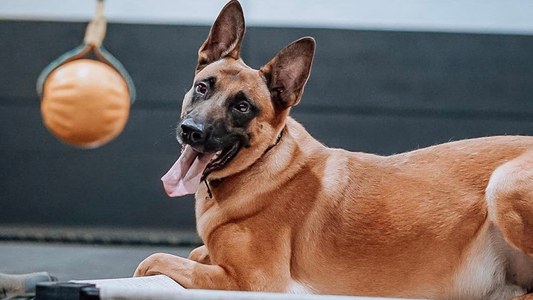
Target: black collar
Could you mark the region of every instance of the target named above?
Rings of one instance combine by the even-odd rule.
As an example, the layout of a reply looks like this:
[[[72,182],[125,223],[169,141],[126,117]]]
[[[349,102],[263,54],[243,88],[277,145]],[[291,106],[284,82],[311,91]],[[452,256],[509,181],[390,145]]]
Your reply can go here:
[[[284,127],[281,132],[279,134],[275,143],[267,148],[263,154],[264,155],[268,152],[273,148],[278,145],[281,140],[283,133],[285,129]]]

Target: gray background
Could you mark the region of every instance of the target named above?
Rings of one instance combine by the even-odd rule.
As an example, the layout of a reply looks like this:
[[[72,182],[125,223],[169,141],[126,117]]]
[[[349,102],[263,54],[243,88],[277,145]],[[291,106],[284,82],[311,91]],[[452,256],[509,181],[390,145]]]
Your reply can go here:
[[[87,151],[75,149],[58,142],[42,125],[35,82],[41,70],[56,57],[79,45],[87,23],[22,21],[0,21],[0,227],[35,227],[53,230],[59,227],[86,228],[98,227],[113,228],[194,231],[193,198],[171,199],[165,195],[159,179],[178,157],[179,149],[172,130],[177,123],[182,96],[191,85],[197,50],[209,32],[207,26],[109,24],[105,45],[128,69],[137,87],[138,97],[125,130],[115,141],[98,149]],[[310,35],[317,40],[317,52],[311,76],[301,103],[291,113],[319,140],[329,146],[388,155],[453,140],[499,134],[533,134],[533,36],[514,35],[448,33],[249,27],[241,53],[250,66],[257,68],[274,56],[283,46],[300,37]],[[45,230],[40,239],[47,239]]]

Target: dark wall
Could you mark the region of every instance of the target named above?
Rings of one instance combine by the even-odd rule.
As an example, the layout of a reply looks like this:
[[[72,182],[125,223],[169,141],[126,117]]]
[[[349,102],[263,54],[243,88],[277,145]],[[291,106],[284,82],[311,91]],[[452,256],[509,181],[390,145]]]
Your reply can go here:
[[[26,224],[50,225],[172,228],[194,228],[193,198],[171,199],[166,197],[159,180],[178,156],[179,149],[172,131],[177,122],[182,95],[191,85],[197,50],[207,35],[209,27],[109,24],[105,46],[126,66],[136,84],[138,96],[125,131],[112,143],[95,150],[79,150],[60,144],[42,125],[35,82],[41,70],[56,57],[78,45],[84,33],[85,24],[77,23],[0,21],[0,212],[0,225]],[[292,113],[315,137],[329,146],[386,154],[396,153],[452,140],[499,134],[533,134],[533,36],[334,30],[326,29],[248,28],[242,55],[251,67],[257,68],[274,56],[281,48],[297,38],[308,35],[316,37],[318,46],[312,74],[301,103]]]

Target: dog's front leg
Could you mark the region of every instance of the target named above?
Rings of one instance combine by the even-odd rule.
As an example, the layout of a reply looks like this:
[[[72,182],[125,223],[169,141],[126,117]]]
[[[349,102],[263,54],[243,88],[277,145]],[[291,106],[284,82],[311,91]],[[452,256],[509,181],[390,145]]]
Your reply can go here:
[[[223,268],[217,265],[208,265],[199,263],[185,258],[163,253],[158,253],[150,256],[140,263],[134,274],[135,277],[142,276],[148,276],[162,274],[169,276],[184,287],[190,289],[210,289],[235,290],[239,289],[235,279]]]

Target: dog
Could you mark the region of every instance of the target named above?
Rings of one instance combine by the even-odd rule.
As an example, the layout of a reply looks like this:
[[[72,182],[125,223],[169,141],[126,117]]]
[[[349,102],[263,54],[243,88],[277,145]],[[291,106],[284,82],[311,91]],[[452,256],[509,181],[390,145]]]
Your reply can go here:
[[[136,269],[134,276],[168,275],[186,288],[418,298],[449,299],[528,299],[526,295],[533,285],[533,137],[500,136],[457,141],[392,156],[381,156],[328,148],[310,136],[302,126],[289,116],[290,108],[299,103],[310,72],[315,50],[315,40],[309,37],[299,39],[283,49],[259,70],[252,69],[244,63],[239,54],[245,30],[243,11],[238,1],[232,0],[223,8],[199,51],[193,86],[184,97],[176,138],[183,146],[180,158],[162,179],[167,192],[172,198],[195,193],[197,231],[205,245],[192,251],[188,259],[162,253],[149,256]]]

